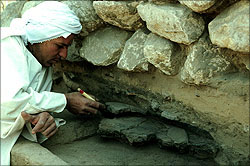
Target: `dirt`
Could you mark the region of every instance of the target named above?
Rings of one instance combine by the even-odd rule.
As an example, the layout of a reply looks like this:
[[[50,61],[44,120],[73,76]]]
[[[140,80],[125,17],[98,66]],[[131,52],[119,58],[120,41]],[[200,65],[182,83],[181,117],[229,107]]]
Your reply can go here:
[[[71,143],[60,145],[56,145],[47,147],[51,152],[55,154],[66,162],[72,165],[193,165],[214,165],[214,162],[207,160],[199,160],[193,157],[176,153],[162,149],[155,145],[148,145],[141,147],[135,147],[112,140],[108,139],[104,139],[97,136],[94,136],[89,138]]]

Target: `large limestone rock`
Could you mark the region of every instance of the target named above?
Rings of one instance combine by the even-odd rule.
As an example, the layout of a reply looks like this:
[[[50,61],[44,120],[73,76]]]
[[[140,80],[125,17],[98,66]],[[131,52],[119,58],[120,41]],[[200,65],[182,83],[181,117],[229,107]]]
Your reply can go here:
[[[116,63],[119,59],[123,49],[126,41],[131,35],[131,33],[123,30],[116,27],[106,27],[106,28],[98,30],[92,33],[85,38],[82,42],[82,46],[80,50],[80,56],[85,59],[89,62],[95,65],[100,66],[107,66],[111,64]]]
[[[97,15],[101,18],[106,22],[115,26],[117,26],[123,29],[135,31],[136,30],[143,26],[143,22],[137,12],[136,7],[139,3],[140,2],[134,2],[128,1],[130,2],[122,1],[94,1],[93,4],[94,8],[96,11]]]
[[[203,85],[207,85],[212,82],[211,81],[212,78],[219,75],[227,72],[231,70],[231,65],[229,61],[228,61],[221,55],[219,50],[214,47],[211,43],[206,32],[204,34],[199,40],[199,41],[190,46],[188,55],[184,65],[181,71],[181,80],[186,83],[189,84]]]
[[[93,2],[90,0],[86,1],[63,1],[61,2],[69,6],[70,9],[74,11],[77,16],[78,16],[83,27],[82,30],[81,35],[84,36],[88,35],[89,33],[97,29],[102,26],[103,26],[103,22],[102,19],[99,18],[95,11],[93,7]],[[39,4],[44,1],[28,1],[23,8],[22,13],[23,14],[26,10]]]
[[[150,33],[144,45],[144,54],[147,59],[149,63],[153,64],[153,65],[164,73],[168,75],[176,75],[178,72],[181,60],[181,56],[177,53],[177,49],[174,43],[166,39],[152,33]]]
[[[72,9],[76,14],[78,16],[83,27],[82,30],[81,35],[84,36],[88,35],[89,33],[97,29],[103,25],[103,23],[102,19],[100,19],[96,13],[94,8],[93,6],[93,2],[91,1],[61,1],[64,3],[68,5],[70,9]]]
[[[215,4],[217,0],[201,0],[203,1],[199,0],[179,0],[179,2],[184,5],[185,5],[191,9],[196,12],[202,12],[208,9]]]
[[[241,1],[224,10],[221,14],[220,14],[213,20],[210,22],[208,26],[210,38],[213,44],[223,47],[229,48],[235,51],[237,51],[245,53],[249,53],[249,1]]]
[[[18,2],[14,2],[7,5],[3,12],[1,12],[1,27],[9,27],[12,20],[12,19],[16,18],[20,18],[21,16],[21,12],[25,3],[26,3],[25,1],[22,1]]]
[[[133,34],[133,35],[126,43],[124,49],[120,58],[117,65],[118,68],[128,71],[133,71],[137,72],[144,71],[148,71],[148,63],[146,57],[145,59],[143,48],[144,50],[144,44],[147,38],[147,34],[148,35],[144,30],[140,29]]]
[[[188,8],[184,6],[179,4],[167,3],[163,5],[158,5],[147,3],[142,3],[136,7],[141,18],[147,23],[147,28],[151,31],[174,42],[181,43],[188,45],[195,41],[199,38],[202,33],[204,29],[204,22],[202,18],[198,15]]]

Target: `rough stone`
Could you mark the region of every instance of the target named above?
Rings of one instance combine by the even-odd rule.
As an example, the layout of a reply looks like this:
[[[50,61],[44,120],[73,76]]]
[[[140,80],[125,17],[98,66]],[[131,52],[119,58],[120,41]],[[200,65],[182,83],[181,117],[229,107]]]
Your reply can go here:
[[[117,26],[123,29],[128,30],[136,31],[138,29],[143,26],[143,22],[137,12],[136,7],[139,3],[140,2],[134,2],[128,1],[130,2],[120,1],[94,1],[93,4],[95,10],[98,16],[104,20],[106,22],[112,25]]]
[[[246,67],[249,71],[250,69],[250,59],[249,55],[243,55],[245,56],[241,56],[242,60],[242,63],[245,64]]]
[[[1,14],[1,27],[9,27],[12,20],[12,19],[16,18],[20,18],[21,16],[21,12],[23,7],[26,2],[25,1],[21,1],[19,2],[15,2],[8,4]]]
[[[175,44],[167,39],[161,37],[152,33],[151,32],[148,36],[146,41],[144,45],[144,54],[147,59],[149,63],[153,64],[153,65],[164,73],[168,75],[175,75],[178,73],[180,64],[181,62],[181,58],[180,54],[177,54],[176,48]]]
[[[224,47],[237,51],[245,53],[249,53],[249,1],[240,1],[226,9],[221,13],[213,20],[208,24],[209,33],[210,37],[212,43],[219,46],[220,47]]]
[[[221,74],[231,71],[231,66],[230,62],[225,59],[218,49],[212,45],[208,37],[207,33],[203,33],[205,34],[199,39],[199,41],[190,46],[188,55],[184,65],[182,69],[181,70],[181,80],[185,83],[189,84],[204,85],[209,85],[209,82],[210,84],[212,78]]]
[[[125,140],[126,138],[121,133],[121,132],[130,128],[133,128],[137,126],[143,122],[146,121],[145,118],[135,117],[131,117],[127,118],[122,118],[106,119],[102,119],[99,125],[98,133],[103,137],[113,138],[113,137],[118,139],[121,140]]]
[[[219,149],[218,145],[209,139],[204,137],[202,137],[189,133],[188,136],[189,136],[189,140],[188,145],[189,153],[193,155],[198,158],[202,159],[207,158],[214,158],[216,155]]]
[[[176,121],[180,121],[180,118],[178,116],[178,112],[173,112],[175,113],[167,111],[162,111],[161,116],[162,117],[167,119]]]
[[[68,5],[70,9],[72,9],[79,18],[82,25],[83,26],[81,34],[82,36],[86,36],[91,32],[97,29],[102,26],[103,26],[103,20],[98,17],[93,6],[93,2],[91,1],[61,1],[64,3]]]
[[[124,141],[127,142],[132,145],[141,145],[146,143],[150,141],[155,137],[155,134],[158,128],[145,118],[141,117],[120,117],[122,118],[108,119],[103,119],[100,124],[99,126],[99,130],[98,130],[102,137],[112,137],[124,142]]]
[[[147,3],[142,3],[136,7],[141,18],[147,23],[147,28],[154,33],[155,33],[170,40],[178,43],[182,43],[188,45],[195,41],[199,38],[202,33],[204,29],[204,22],[202,18],[198,15],[188,8],[184,6],[179,4],[167,3],[163,5],[158,5]]]
[[[11,165],[70,165],[62,160],[62,159],[55,155],[47,149],[43,147],[39,144],[25,139],[22,137],[20,137],[17,142],[14,146],[11,151]]]
[[[105,104],[107,108],[106,107],[106,111],[107,111],[115,115],[126,113],[139,113],[144,115],[148,112],[147,111],[134,106],[122,103],[114,102],[106,102]]]
[[[150,142],[158,142],[161,148],[169,148],[178,150],[180,152],[188,152],[194,155],[199,158],[207,158],[214,157],[218,150],[218,145],[212,140],[207,138],[201,137],[190,132],[187,133],[184,129],[170,125],[169,125],[158,120],[145,118],[146,117],[119,117],[121,118],[106,119],[104,118],[100,123],[98,132],[102,137],[113,138],[117,139],[120,141],[128,143],[131,145],[141,145],[146,144]],[[191,136],[191,140],[189,142],[189,136]]]
[[[144,44],[147,38],[147,34],[148,35],[143,29],[138,29],[133,35],[126,43],[124,49],[120,58],[118,62],[117,67],[124,70],[129,71],[139,72],[144,71],[148,71],[148,64],[147,60],[144,55],[143,48],[144,50]]]
[[[161,147],[169,147],[173,148],[173,147],[177,149],[181,152],[184,152],[186,149],[189,141],[188,140],[188,136],[185,130],[177,127],[171,127],[165,132],[160,132],[156,134],[157,138],[159,141]]]
[[[92,33],[85,38],[82,42],[82,47],[80,50],[80,56],[85,59],[89,62],[95,65],[100,66],[107,66],[111,64],[116,63],[119,59],[122,51],[124,47],[126,41],[131,35],[131,33],[116,27],[106,27],[106,28],[98,30]]]
[[[249,63],[250,57],[248,53],[237,52],[227,48],[219,48],[220,52],[224,55],[224,58],[228,60],[231,64],[236,67],[238,71],[242,72],[246,72],[248,71],[250,66],[249,66],[250,64]]]
[[[122,133],[127,139],[129,143],[129,144],[134,145],[142,145],[149,142],[154,140],[155,138],[156,132],[159,128],[153,124],[152,121],[146,120],[147,121],[143,122],[137,126],[133,128],[128,128],[128,129],[123,131]]]
[[[200,12],[204,11],[208,9],[215,4],[217,0],[206,0],[202,1],[188,0],[189,1],[185,0],[179,0],[180,3],[184,5],[185,5],[191,9],[196,12]]]

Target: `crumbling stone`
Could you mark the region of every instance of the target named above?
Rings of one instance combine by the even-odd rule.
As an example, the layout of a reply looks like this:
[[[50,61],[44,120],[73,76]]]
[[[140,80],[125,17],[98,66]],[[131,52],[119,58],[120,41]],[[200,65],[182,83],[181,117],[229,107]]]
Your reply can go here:
[[[104,20],[106,22],[112,25],[117,26],[123,29],[134,31],[138,30],[140,28],[143,26],[143,22],[137,12],[136,7],[139,3],[140,2],[135,2],[127,1],[129,2],[123,1],[95,1],[94,0],[93,5],[98,16]]]
[[[20,2],[15,2],[8,4],[4,10],[4,11],[1,12],[1,27],[9,27],[12,20],[12,19],[16,18],[20,18],[21,16],[21,12],[26,2],[24,1]]]
[[[218,150],[218,145],[211,140],[210,139],[195,135],[191,132],[187,132],[183,129],[175,126],[169,125],[158,120],[150,119],[143,117],[119,117],[121,118],[106,119],[102,119],[100,123],[98,132],[101,137],[113,138],[117,139],[122,142],[126,142],[132,145],[142,145],[146,144],[150,142],[158,142],[161,148],[169,148],[178,150],[180,152],[187,152],[194,155],[199,158],[210,158],[215,156]]]
[[[98,17],[93,6],[93,2],[91,1],[61,1],[64,3],[68,5],[70,9],[72,9],[76,14],[79,18],[82,25],[82,30],[81,34],[82,36],[86,36],[91,32],[92,32],[100,27],[104,24],[103,20]]]
[[[208,9],[215,4],[217,0],[206,0],[202,1],[188,0],[178,0],[180,3],[185,5],[191,9],[196,12],[200,12],[204,11]]]
[[[141,123],[145,121],[145,119],[144,118],[136,117],[130,117],[128,118],[120,118],[106,119],[102,119],[100,124],[99,125],[98,133],[103,137],[114,138],[116,138],[120,140],[125,141],[126,139],[124,135],[121,132],[130,128],[133,128],[137,126]],[[132,141],[131,139],[130,141]]]
[[[146,31],[142,29],[138,29],[133,35],[126,43],[124,49],[120,58],[117,65],[118,68],[128,71],[136,71],[134,72],[143,71],[148,71],[148,64],[147,60],[144,55],[143,48],[144,50],[144,44],[147,38],[147,34],[148,35]]]
[[[240,1],[226,9],[218,15],[215,19],[210,22],[208,26],[210,38],[212,43],[219,46],[220,47],[224,47],[237,51],[245,53],[249,53],[249,1]]]
[[[141,18],[147,23],[147,28],[154,33],[155,33],[170,40],[178,43],[182,43],[188,45],[192,43],[198,39],[202,33],[204,29],[204,21],[200,16],[193,12],[188,8],[184,6],[179,4],[167,3],[163,5],[157,5],[149,3],[142,3],[136,7]]]
[[[148,36],[146,41],[144,45],[144,54],[148,61],[150,63],[167,75],[176,75],[178,72],[181,65],[181,59],[183,59],[182,55],[177,53],[177,49],[174,43],[166,39],[152,33],[151,32]]]
[[[116,27],[111,27],[111,26],[96,31],[87,36],[82,42],[82,46],[80,50],[80,56],[85,59],[89,62],[95,65],[100,66],[107,66],[111,64],[116,63],[119,59],[120,57],[126,41],[131,35],[131,33]]]
[[[188,136],[185,130],[180,128],[171,126],[168,130],[164,132],[161,129],[161,132],[158,132],[156,136],[159,141],[160,146],[161,148],[165,147],[178,149],[181,152],[185,152],[188,144]]]
[[[193,155],[198,158],[202,159],[207,158],[214,158],[216,155],[219,149],[218,145],[216,144],[211,140],[207,138],[204,138],[204,136],[201,140],[201,137],[193,134],[191,133],[189,133],[188,136],[189,136],[189,140],[188,145],[189,153]]]
[[[210,84],[212,78],[219,75],[230,71],[232,66],[231,66],[230,62],[225,59],[217,48],[212,45],[208,37],[207,33],[203,33],[205,34],[199,39],[199,41],[190,46],[190,50],[188,54],[187,59],[181,71],[181,80],[186,83],[188,84],[205,85],[209,85],[209,82]]]
[[[148,112],[147,111],[134,106],[122,103],[116,102],[106,102],[105,104],[107,108],[106,107],[106,111],[115,115],[127,113],[139,113],[143,115],[144,115]]]

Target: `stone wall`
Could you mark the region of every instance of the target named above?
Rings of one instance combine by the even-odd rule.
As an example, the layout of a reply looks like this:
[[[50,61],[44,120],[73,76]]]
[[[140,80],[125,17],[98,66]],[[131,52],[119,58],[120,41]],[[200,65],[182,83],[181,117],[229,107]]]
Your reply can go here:
[[[55,70],[54,78],[56,86],[61,86],[61,92],[75,91],[79,86],[87,92],[93,94],[103,102],[115,101],[130,104],[148,110],[148,114],[190,125],[207,131],[220,146],[220,151],[216,154],[215,161],[220,164],[238,164],[247,160],[249,155],[249,47],[249,0],[218,0],[196,1],[177,0],[105,1],[64,1],[78,16],[83,26],[81,34],[77,36],[69,50],[67,60],[54,66]],[[21,16],[24,11],[43,1],[35,1],[27,2],[21,1],[8,5],[1,18],[2,26],[8,26],[12,18]]]

